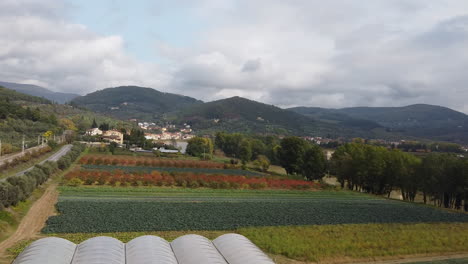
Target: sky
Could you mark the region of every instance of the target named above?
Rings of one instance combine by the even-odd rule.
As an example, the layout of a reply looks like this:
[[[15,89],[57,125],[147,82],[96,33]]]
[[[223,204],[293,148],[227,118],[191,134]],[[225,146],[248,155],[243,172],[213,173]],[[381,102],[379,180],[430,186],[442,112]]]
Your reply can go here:
[[[199,0],[1,0],[0,7],[0,81],[35,84],[57,91],[84,94],[109,87],[125,85],[137,85],[190,96],[206,101],[239,96],[282,107],[307,106],[335,108],[359,106],[400,106],[418,103],[443,105],[468,114],[468,1],[459,0]]]

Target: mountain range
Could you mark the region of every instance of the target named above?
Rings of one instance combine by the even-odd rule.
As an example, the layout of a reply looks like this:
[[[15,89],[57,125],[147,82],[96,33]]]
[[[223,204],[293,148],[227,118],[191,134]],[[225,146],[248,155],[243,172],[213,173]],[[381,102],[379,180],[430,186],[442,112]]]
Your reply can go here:
[[[178,124],[187,123],[192,125],[195,130],[201,133],[210,133],[221,130],[235,132],[283,134],[292,134],[304,136],[344,137],[348,138],[355,137],[391,139],[424,139],[455,142],[460,143],[468,143],[468,116],[464,114],[445,107],[421,104],[399,107],[357,107],[337,109],[330,109],[314,107],[299,107],[284,109],[274,106],[239,97],[234,97],[205,103],[197,99],[181,95],[160,92],[153,89],[134,86],[122,86],[124,87],[109,88],[95,92],[73,99],[71,103],[111,116],[122,119],[157,120]]]
[[[35,85],[27,84],[23,84],[7,82],[0,82],[0,86],[14,90],[18,92],[34,96],[45,98],[51,101],[62,104],[70,101],[75,98],[80,95],[69,93],[54,92],[46,88]]]

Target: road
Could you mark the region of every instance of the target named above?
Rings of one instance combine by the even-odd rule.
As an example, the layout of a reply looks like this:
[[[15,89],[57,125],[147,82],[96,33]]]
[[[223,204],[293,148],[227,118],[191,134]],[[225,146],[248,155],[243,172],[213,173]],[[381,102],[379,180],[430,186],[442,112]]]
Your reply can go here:
[[[59,151],[58,151],[43,161],[38,164],[42,164],[46,162],[47,161],[56,161],[69,152],[72,147],[72,145],[71,144],[63,146]],[[34,166],[31,167],[16,174],[18,176],[22,175],[27,172],[34,168]]]
[[[33,151],[44,147],[48,145],[43,146],[41,145],[39,146],[33,147],[25,150],[25,152],[20,152],[12,154],[2,155],[0,158],[0,165],[2,165],[5,161],[9,161],[9,162],[14,159],[22,156],[26,153],[31,152]]]

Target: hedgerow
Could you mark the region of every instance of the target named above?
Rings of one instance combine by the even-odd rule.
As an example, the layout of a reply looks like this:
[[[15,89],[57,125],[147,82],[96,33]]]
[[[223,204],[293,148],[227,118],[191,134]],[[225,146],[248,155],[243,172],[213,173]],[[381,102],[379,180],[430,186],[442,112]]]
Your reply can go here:
[[[62,170],[68,168],[71,164],[80,154],[84,149],[83,145],[78,144],[73,146],[70,151],[56,162],[48,161],[41,165],[37,165],[27,172],[19,176],[11,176],[0,182],[0,209],[4,207],[9,207],[27,199],[37,187],[47,181],[49,177],[55,173],[60,169]]]
[[[31,160],[39,157],[53,150],[52,149],[52,148],[48,146],[44,146],[46,147],[41,148],[28,152],[27,151],[24,155],[15,158],[10,161],[7,161],[0,165],[0,171],[3,171],[8,169],[13,168],[22,163],[25,163]]]

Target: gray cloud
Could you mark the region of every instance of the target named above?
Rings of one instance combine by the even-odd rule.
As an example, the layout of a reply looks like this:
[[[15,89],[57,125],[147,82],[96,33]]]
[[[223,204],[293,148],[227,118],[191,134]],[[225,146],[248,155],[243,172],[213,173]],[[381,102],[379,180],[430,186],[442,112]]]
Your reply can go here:
[[[241,71],[244,72],[254,72],[260,69],[261,67],[261,61],[260,59],[257,59],[253,60],[247,60],[244,64]]]
[[[165,62],[164,67],[155,63],[143,63],[128,55],[124,48],[128,43],[119,36],[104,36],[96,34],[84,26],[66,22],[70,7],[60,0],[6,0],[0,3],[0,80],[40,84],[57,90],[83,93],[110,86],[132,84],[148,86],[169,92],[177,92],[205,100],[211,100],[237,95],[286,107],[300,105],[330,107],[342,107],[362,105],[381,106],[393,106],[420,103],[440,104],[468,113],[468,95],[466,70],[468,62],[468,2],[449,0],[348,1],[336,0],[325,1],[313,0],[199,0],[195,5],[192,1],[182,0],[162,2],[154,5],[155,11],[145,10],[158,16],[165,12],[176,12],[178,8],[188,8],[191,15],[206,27],[197,34],[192,45],[185,47],[175,46],[155,38],[155,51]],[[125,17],[125,8],[116,8],[114,17]]]
[[[468,11],[468,3],[449,1],[375,1],[363,3],[351,1],[235,1],[236,5],[228,6],[225,11],[209,1],[200,13],[204,15],[215,10],[219,11],[211,19],[217,26],[208,31],[199,41],[199,45],[191,50],[193,58],[207,56],[195,63],[178,63],[175,81],[183,78],[184,82],[173,82],[177,91],[195,94],[205,94],[205,98],[214,99],[234,94],[240,94],[255,99],[283,106],[302,105],[330,107],[339,107],[365,105],[380,106],[395,106],[416,103],[427,103],[444,105],[467,112],[468,104],[464,98],[468,98],[468,77],[461,72],[468,66],[467,46],[468,42],[468,25],[464,9]],[[261,67],[257,68],[251,60],[252,54],[261,59]],[[191,91],[190,82],[191,76],[196,76],[196,93]],[[248,75],[237,72],[238,67],[251,70]],[[216,58],[208,56],[216,49]],[[208,61],[216,67],[206,67]]]

